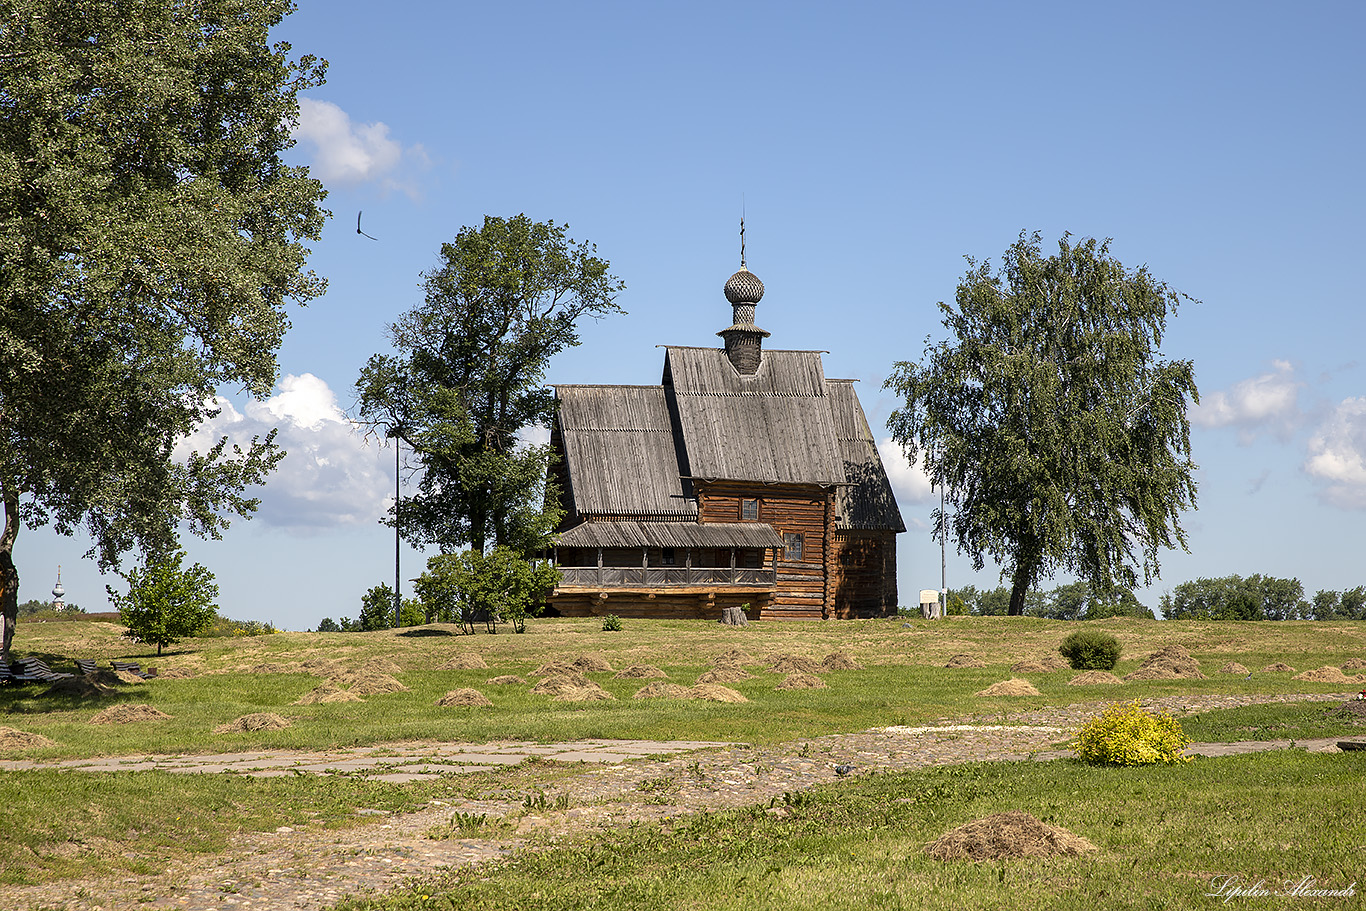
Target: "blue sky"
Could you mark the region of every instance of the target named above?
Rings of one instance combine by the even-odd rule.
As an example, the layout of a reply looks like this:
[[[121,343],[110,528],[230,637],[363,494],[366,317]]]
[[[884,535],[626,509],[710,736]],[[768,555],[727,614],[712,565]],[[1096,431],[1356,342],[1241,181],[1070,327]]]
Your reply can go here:
[[[1023,230],[1113,238],[1112,254],[1194,298],[1169,323],[1164,355],[1194,360],[1203,405],[1192,413],[1200,508],[1185,517],[1192,553],[1168,552],[1160,581],[1138,593],[1149,606],[1182,580],[1235,573],[1298,577],[1308,593],[1366,584],[1359,560],[1366,517],[1366,319],[1360,274],[1366,206],[1363,167],[1366,6],[1356,3],[708,3],[369,3],[303,0],[276,37],[330,62],[328,83],[307,93],[291,157],[326,183],[332,215],[310,263],[329,283],[328,293],[299,312],[280,355],[281,387],[263,404],[233,398],[229,418],[204,434],[279,426],[289,454],[252,522],[237,521],[222,542],[187,541],[191,555],[218,575],[223,614],[304,630],[324,616],[356,616],[364,589],[393,577],[393,533],[376,523],[393,489],[393,451],[367,444],[345,421],[364,360],[387,347],[384,327],[419,300],[419,273],[435,266],[439,245],[487,214],[568,222],[572,238],[591,241],[628,287],[618,301],[630,314],[583,327],[583,344],[553,361],[552,383],[657,383],[665,344],[712,345],[731,317],[720,288],[739,263],[738,218],[746,212],[748,264],[768,289],[756,317],[774,348],[824,349],[827,376],[853,378],[878,438],[896,401],[880,387],[895,361],[919,358],[926,336],[943,337],[935,303],[951,298],[969,256],[996,260]],[[28,528],[15,547],[25,598],[46,596],[60,563],[69,601],[104,610],[104,579],[82,557],[86,543]],[[939,551],[927,528],[935,498],[912,469],[889,462],[909,532],[898,539],[902,604],[939,585]],[[999,584],[994,567],[974,576],[966,559],[949,554],[949,586]],[[422,569],[422,556],[405,549],[405,580]],[[359,211],[375,242],[355,233]]]

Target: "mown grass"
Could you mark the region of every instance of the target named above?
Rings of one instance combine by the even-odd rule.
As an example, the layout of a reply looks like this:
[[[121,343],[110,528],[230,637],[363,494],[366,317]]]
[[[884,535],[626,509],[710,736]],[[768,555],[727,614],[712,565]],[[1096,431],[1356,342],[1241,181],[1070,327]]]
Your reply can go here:
[[[1072,761],[978,764],[849,780],[789,798],[785,805],[701,814],[670,827],[642,826],[559,846],[553,851],[524,851],[497,867],[469,870],[377,897],[344,900],[338,911],[444,911],[448,909],[708,909],[746,911],[985,908],[1054,911],[1219,907],[1216,878],[1233,876],[1246,887],[1261,881],[1276,892],[1312,876],[1318,888],[1355,889],[1356,898],[1332,899],[1279,896],[1230,903],[1261,908],[1359,906],[1363,877],[1360,858],[1366,835],[1361,779],[1366,763],[1362,755],[1281,752],[1202,760],[1171,767],[1095,768]],[[962,823],[1009,810],[1022,810],[1092,840],[1101,850],[1082,856],[982,862],[934,860],[922,852],[925,845]]]

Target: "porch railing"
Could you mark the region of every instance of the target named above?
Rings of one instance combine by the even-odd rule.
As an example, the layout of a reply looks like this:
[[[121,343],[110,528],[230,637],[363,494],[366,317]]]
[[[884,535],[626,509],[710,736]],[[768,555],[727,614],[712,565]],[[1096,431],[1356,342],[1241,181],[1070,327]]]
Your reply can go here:
[[[718,585],[776,586],[776,570],[769,568],[693,567],[624,567],[614,566],[592,567],[560,567],[561,585],[600,587]]]

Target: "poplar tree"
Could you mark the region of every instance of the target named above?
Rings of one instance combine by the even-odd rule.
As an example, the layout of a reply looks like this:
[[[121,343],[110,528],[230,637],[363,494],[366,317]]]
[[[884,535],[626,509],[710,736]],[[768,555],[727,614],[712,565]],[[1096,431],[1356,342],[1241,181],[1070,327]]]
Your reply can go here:
[[[1010,615],[1023,614],[1027,593],[1040,579],[1065,569],[1089,583],[1100,598],[1158,577],[1160,550],[1187,546],[1179,515],[1196,504],[1187,407],[1199,397],[1190,360],[1165,360],[1160,351],[1166,320],[1183,297],[1142,268],[1130,271],[1109,255],[1109,241],[1060,239],[1056,256],[1044,256],[1038,235],[1021,233],[996,270],[971,258],[952,304],[939,304],[952,339],[926,343],[921,362],[898,362],[885,385],[904,399],[887,424],[913,464],[921,455],[932,482],[944,491],[958,548],[980,570],[989,555],[1011,579]]]

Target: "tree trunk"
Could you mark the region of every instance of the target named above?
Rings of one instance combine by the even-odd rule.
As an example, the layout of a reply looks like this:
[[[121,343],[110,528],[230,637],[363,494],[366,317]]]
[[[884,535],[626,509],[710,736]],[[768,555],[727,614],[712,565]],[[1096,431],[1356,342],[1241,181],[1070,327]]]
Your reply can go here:
[[[0,535],[0,614],[3,618],[3,634],[0,640],[0,660],[9,663],[11,645],[17,624],[19,576],[12,559],[12,552],[19,528],[18,507],[18,495],[10,485],[5,484],[3,494],[5,516],[3,531]]]
[[[1008,609],[1008,616],[1023,616],[1027,595],[1033,580],[1033,572],[1032,567],[1027,568],[1024,564],[1017,564],[1012,580],[1012,586],[1011,597]]]

